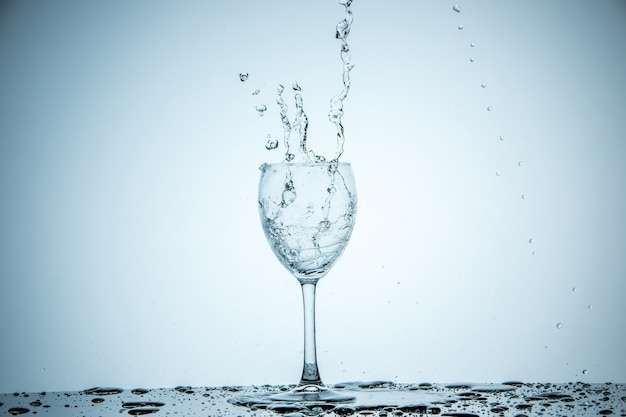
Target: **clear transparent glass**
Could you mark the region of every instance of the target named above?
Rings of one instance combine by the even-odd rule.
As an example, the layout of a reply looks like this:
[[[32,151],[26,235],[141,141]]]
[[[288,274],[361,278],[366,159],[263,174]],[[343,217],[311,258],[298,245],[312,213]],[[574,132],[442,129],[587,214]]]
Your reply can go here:
[[[274,400],[297,401],[350,401],[354,397],[330,390],[322,383],[317,364],[315,334],[315,295],[317,281],[325,276],[344,251],[353,230],[357,206],[357,195],[351,165],[347,163],[325,162],[321,163],[282,163],[262,165],[258,196],[260,219],[267,239],[274,253],[281,263],[300,283],[302,288],[304,311],[304,360],[301,380],[297,387],[289,392],[270,396]]]

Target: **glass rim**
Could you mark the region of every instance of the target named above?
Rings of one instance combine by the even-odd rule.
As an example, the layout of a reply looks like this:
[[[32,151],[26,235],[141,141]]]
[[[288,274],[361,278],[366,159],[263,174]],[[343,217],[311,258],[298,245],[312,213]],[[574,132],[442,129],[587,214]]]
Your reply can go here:
[[[328,166],[334,164],[338,166],[351,166],[351,163],[347,162],[341,162],[326,161],[322,162],[288,162],[266,163],[261,163],[261,167],[287,166],[298,166],[296,167],[303,166]]]

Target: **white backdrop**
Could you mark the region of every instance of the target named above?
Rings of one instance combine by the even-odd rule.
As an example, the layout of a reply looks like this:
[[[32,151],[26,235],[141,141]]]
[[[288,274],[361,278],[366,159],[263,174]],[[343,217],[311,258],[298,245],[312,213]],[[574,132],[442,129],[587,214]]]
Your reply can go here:
[[[0,7],[0,392],[85,389],[92,386],[169,387],[180,385],[273,384],[297,382],[301,369],[301,299],[298,285],[272,256],[258,221],[256,194],[260,163],[280,161],[282,150],[265,151],[266,134],[282,137],[275,86],[299,81],[310,124],[309,143],[318,153],[331,154],[335,127],[327,121],[328,101],[341,87],[339,45],[333,31],[344,10],[333,1],[120,1],[53,1],[4,1]],[[626,303],[626,186],[624,115],[626,111],[626,7],[623,1],[465,1],[457,13],[446,1],[355,1],[351,44],[354,64],[353,88],[345,104],[346,152],[341,160],[353,163],[359,194],[357,225],[347,251],[318,289],[318,356],[324,381],[389,379],[404,382],[599,381],[626,382]],[[263,118],[253,109],[258,103],[269,106]],[[239,72],[249,72],[248,81],[240,82]]]

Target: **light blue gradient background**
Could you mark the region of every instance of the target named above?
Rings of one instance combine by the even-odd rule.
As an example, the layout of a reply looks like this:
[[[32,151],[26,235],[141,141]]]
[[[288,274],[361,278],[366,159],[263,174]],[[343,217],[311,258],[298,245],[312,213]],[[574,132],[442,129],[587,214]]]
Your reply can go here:
[[[4,1],[0,5],[0,392],[83,389],[91,386],[152,387],[296,383],[301,367],[301,299],[298,285],[273,257],[258,222],[256,192],[260,162],[281,160],[280,151],[265,151],[266,135],[282,136],[274,88],[299,81],[311,126],[309,142],[319,153],[331,154],[335,132],[326,117],[329,100],[340,88],[339,42],[332,37],[343,10],[333,1]],[[318,289],[318,356],[324,381],[387,379],[402,381],[626,381],[626,128],[626,4],[622,1],[465,1],[457,14],[449,2],[356,0],[353,5],[355,20],[350,39],[354,59],[353,88],[345,104],[346,151],[342,160],[353,164],[359,191],[358,223],[347,251]],[[263,118],[253,108],[261,102],[269,107]],[[242,70],[251,73],[245,84],[237,79]]]

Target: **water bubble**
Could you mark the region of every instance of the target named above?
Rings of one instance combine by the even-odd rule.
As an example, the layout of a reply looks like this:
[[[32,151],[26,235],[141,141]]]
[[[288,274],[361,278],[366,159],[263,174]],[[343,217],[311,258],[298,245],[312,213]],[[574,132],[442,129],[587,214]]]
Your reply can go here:
[[[259,91],[261,90],[257,89],[253,91],[252,95],[257,95],[261,92]]]
[[[457,4],[456,3],[453,7],[453,10],[458,13],[461,12],[461,9],[459,5]]]
[[[262,104],[261,105],[257,105],[255,108],[259,113],[260,116],[263,116],[265,111],[267,110],[267,106]]]
[[[487,109],[487,111],[492,111],[493,107],[492,106],[488,106]]]
[[[486,83],[481,83],[481,88],[486,88],[487,84],[486,86]]]
[[[296,198],[296,192],[290,189],[285,189],[282,194],[282,200],[281,205],[282,207],[286,207],[290,204],[294,202]]]
[[[268,139],[268,140],[265,145],[265,148],[269,150],[273,150],[277,148],[279,144],[278,140],[274,139]]]
[[[297,82],[298,81],[294,81],[292,84],[292,89],[295,91],[301,91],[301,88]]]
[[[463,25],[458,25],[457,29],[458,27],[458,30],[462,30],[464,28]]]
[[[239,79],[243,82],[244,82],[249,78],[249,74],[247,73],[243,73],[243,72],[239,74]]]
[[[559,329],[563,328],[562,327],[562,322],[561,324],[560,322],[556,324],[556,328]]]

